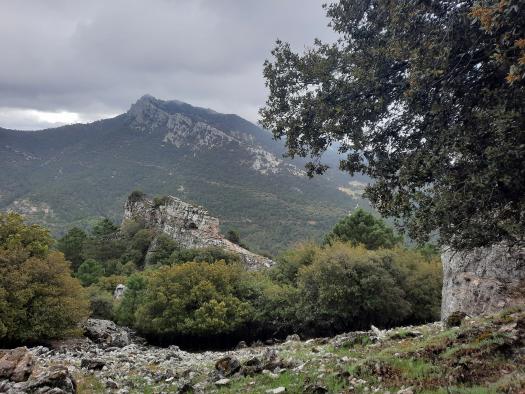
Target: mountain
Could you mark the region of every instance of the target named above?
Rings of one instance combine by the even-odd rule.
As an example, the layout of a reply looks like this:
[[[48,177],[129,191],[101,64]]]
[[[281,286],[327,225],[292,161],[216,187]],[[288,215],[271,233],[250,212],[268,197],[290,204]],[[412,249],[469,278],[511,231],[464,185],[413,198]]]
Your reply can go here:
[[[359,196],[366,179],[353,178],[334,171],[322,177],[309,180],[302,168],[303,162],[283,159],[283,142],[274,141],[270,133],[235,115],[223,114],[177,101],[163,101],[147,95],[142,97],[124,114],[92,123],[71,125],[39,131],[20,131],[0,129],[0,210],[12,209],[27,215],[32,221],[46,223],[58,236],[74,225],[85,227],[104,215],[119,222],[127,195],[137,189],[153,195],[169,194],[206,207],[212,215],[220,218],[222,231],[232,228],[238,229],[245,244],[260,252],[275,253],[297,240],[320,237],[342,216],[357,205],[365,205]]]

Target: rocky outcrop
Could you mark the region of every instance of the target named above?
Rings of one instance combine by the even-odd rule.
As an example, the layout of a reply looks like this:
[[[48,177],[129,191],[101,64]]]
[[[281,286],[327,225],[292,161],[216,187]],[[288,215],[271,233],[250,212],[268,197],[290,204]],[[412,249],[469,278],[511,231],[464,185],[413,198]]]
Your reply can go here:
[[[168,235],[184,248],[220,247],[228,251],[239,255],[248,268],[257,269],[273,265],[273,261],[265,257],[253,253],[222,237],[219,231],[219,220],[209,214],[205,208],[190,204],[172,196],[168,196],[162,199],[154,201],[143,196],[138,197],[132,195],[127,201],[124,208],[124,220],[136,220],[144,222],[147,228],[155,229],[157,233],[163,233]],[[153,249],[156,243],[154,239],[151,245]]]
[[[60,394],[77,393],[76,381],[66,366],[60,365],[52,365],[47,368],[37,367],[36,356],[42,353],[39,348],[35,348],[33,352],[24,347],[21,347],[10,350],[4,351],[0,358],[0,392],[9,394],[34,393],[42,394],[47,393]]]
[[[471,316],[495,312],[504,308],[525,303],[525,250],[521,248],[510,248],[502,244],[486,248],[480,248],[467,252],[456,252],[449,250],[442,254],[442,259],[444,274],[444,280],[442,294],[442,320],[446,320],[453,312],[462,312]]]
[[[21,382],[27,380],[32,371],[34,362],[32,354],[24,347],[21,347],[8,351],[0,357],[0,378],[4,378],[14,382]]]
[[[127,328],[117,326],[114,322],[108,320],[96,319],[88,319],[83,326],[85,335],[94,342],[109,347],[123,347],[129,345],[131,342],[131,335]]]
[[[113,295],[114,299],[117,300],[122,298],[127,288],[124,284],[118,284],[115,289]]]

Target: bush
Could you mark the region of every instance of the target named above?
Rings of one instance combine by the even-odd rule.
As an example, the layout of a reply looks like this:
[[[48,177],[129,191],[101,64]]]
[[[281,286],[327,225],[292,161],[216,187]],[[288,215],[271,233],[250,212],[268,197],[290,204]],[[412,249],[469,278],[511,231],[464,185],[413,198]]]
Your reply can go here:
[[[226,239],[233,243],[238,244],[240,243],[240,235],[238,231],[236,230],[230,229],[226,234]]]
[[[240,259],[238,255],[227,251],[218,247],[208,247],[210,248],[187,249],[175,250],[170,257],[169,262],[172,264],[177,264],[194,261],[201,262],[213,263],[217,261],[222,260],[230,264],[235,263],[239,263]]]
[[[249,320],[252,313],[252,309],[248,302],[243,301],[240,292],[243,272],[240,267],[226,264],[223,260],[212,264],[201,262],[191,262],[168,267],[163,267],[147,273],[145,290],[141,298],[141,304],[137,309],[135,315],[135,323],[141,332],[158,335],[215,336],[234,332],[244,326]],[[128,298],[128,291],[123,298]]]
[[[47,230],[37,225],[26,225],[21,216],[13,213],[4,214],[0,213],[0,340],[9,342],[26,341],[36,341],[53,338],[58,338],[75,333],[79,322],[88,316],[88,303],[83,290],[77,279],[71,277],[70,266],[61,252],[49,252],[52,241]]]
[[[151,254],[149,258],[148,263],[149,265],[160,264],[166,264],[170,261],[170,256],[176,251],[180,250],[180,248],[176,241],[175,242],[172,238],[165,234],[161,234],[155,239]]]
[[[316,244],[312,242],[308,242],[306,243],[301,243],[290,249],[279,256],[277,263],[272,269],[270,273],[271,277],[281,283],[296,284],[298,272],[302,267],[310,265],[313,261],[316,255],[320,252],[321,248]]]
[[[132,202],[136,202],[140,201],[146,197],[144,196],[146,196],[144,192],[139,190],[132,191],[128,198],[128,200]]]
[[[169,201],[170,200],[169,196],[157,196],[153,198],[153,206],[156,208],[166,205]]]
[[[122,299],[118,303],[116,309],[116,319],[119,324],[130,326],[135,325],[136,315],[137,308],[141,305],[144,292],[146,288],[146,279],[144,274],[135,273],[129,277],[126,284],[126,290]]]
[[[405,293],[398,285],[392,275],[384,268],[375,262],[373,253],[362,248],[338,243],[321,251],[315,258],[312,264],[301,269],[298,278],[298,287],[300,303],[299,307],[304,323],[305,330],[315,333],[331,334],[351,329],[362,329],[367,328],[372,324],[383,326],[389,326],[402,321],[409,315],[411,306],[405,298]]]
[[[96,318],[102,319],[106,319],[110,320],[114,318],[113,307],[113,298],[112,293],[101,288],[99,286],[93,285],[88,290],[90,305],[91,313],[91,317]]]

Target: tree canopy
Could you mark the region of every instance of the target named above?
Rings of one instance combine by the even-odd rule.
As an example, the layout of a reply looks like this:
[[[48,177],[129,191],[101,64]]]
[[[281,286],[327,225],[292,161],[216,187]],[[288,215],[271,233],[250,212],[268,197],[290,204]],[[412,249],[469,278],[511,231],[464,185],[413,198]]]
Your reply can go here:
[[[19,341],[35,341],[52,338],[58,338],[71,333],[77,329],[78,322],[86,318],[88,314],[88,304],[78,280],[72,278],[69,265],[62,253],[49,251],[53,241],[47,230],[37,225],[26,225],[21,216],[14,213],[0,214],[0,341],[14,342]]]
[[[464,249],[506,241],[513,244],[524,242],[525,231],[525,0],[437,1],[340,0],[326,7],[333,28],[340,38],[334,43],[316,42],[302,54],[295,53],[287,43],[279,41],[272,52],[273,60],[265,62],[264,73],[269,91],[267,103],[261,110],[262,124],[278,138],[286,137],[288,154],[312,158],[306,166],[310,175],[321,174],[327,169],[320,156],[334,143],[341,155],[340,168],[352,174],[365,173],[375,180],[367,187],[366,195],[381,214],[397,218],[399,226],[417,241],[426,242],[431,234],[438,232],[441,243]]]
[[[365,246],[367,249],[392,248],[400,242],[400,237],[396,236],[392,228],[386,225],[382,219],[376,218],[370,213],[358,208],[351,214],[345,217],[338,222],[330,233],[326,236],[325,240],[328,244],[336,241],[349,242],[355,246],[360,244]]]

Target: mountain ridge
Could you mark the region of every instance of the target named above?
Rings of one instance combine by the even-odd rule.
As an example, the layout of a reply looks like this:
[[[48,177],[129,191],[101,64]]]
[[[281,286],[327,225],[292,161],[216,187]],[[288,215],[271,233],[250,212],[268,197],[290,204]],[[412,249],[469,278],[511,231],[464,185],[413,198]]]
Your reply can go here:
[[[223,114],[175,100],[164,101],[145,94],[123,114],[85,124],[77,124],[36,131],[0,129],[0,164],[5,169],[0,176],[0,209],[10,209],[26,214],[32,221],[47,224],[58,236],[74,225],[86,227],[103,215],[117,221],[122,214],[122,205],[131,190],[142,189],[150,195],[169,194],[206,207],[222,221],[221,230],[237,228],[247,244],[260,252],[274,253],[301,239],[318,238],[354,206],[367,204],[359,196],[360,188],[366,179],[354,178],[333,172],[327,176],[309,180],[302,169],[304,161],[283,158],[284,144],[274,140],[269,132],[234,114]]]

